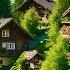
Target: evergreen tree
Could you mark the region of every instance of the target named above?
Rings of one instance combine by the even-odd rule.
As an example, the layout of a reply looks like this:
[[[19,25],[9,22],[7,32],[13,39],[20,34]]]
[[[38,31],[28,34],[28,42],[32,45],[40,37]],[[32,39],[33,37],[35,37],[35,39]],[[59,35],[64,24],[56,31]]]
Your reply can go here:
[[[52,46],[47,54],[47,51],[46,53],[46,57],[43,63],[42,64],[41,69],[39,70],[67,70],[67,66],[66,53],[66,48],[65,50],[66,45],[66,41],[64,41],[64,40],[60,34],[59,31],[59,26],[61,22],[61,16],[64,11],[64,9],[70,6],[70,1],[68,0],[56,0],[56,4],[52,12],[52,15],[50,15],[49,20],[48,20],[51,26],[51,27],[48,34],[49,34],[50,42],[52,45]]]
[[[43,31],[38,29],[37,27],[39,23],[39,22],[36,17],[35,8],[30,8],[30,9],[25,12],[27,13],[25,13],[23,18],[19,19],[21,20],[21,26],[24,28],[35,37],[38,36],[42,35],[44,32]]]
[[[0,17],[10,17],[11,15],[11,7],[10,0],[0,0]]]

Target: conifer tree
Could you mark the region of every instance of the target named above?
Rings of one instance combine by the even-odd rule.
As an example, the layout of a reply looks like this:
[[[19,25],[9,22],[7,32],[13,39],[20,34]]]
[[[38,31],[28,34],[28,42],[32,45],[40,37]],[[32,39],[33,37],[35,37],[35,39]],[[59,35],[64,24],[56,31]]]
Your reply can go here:
[[[11,15],[11,7],[10,0],[0,0],[0,17],[10,17]]]

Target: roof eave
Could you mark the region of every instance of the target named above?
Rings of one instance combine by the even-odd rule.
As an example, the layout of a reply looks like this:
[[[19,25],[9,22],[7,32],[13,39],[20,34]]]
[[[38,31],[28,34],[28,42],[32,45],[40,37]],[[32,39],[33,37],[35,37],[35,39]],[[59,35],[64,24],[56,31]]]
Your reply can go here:
[[[70,11],[70,6],[62,15],[61,17],[64,18]]]

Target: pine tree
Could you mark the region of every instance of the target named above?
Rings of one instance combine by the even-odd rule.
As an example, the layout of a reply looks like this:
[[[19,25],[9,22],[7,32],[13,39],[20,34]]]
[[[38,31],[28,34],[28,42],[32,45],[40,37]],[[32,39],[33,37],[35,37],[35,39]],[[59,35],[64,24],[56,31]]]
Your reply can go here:
[[[10,17],[11,15],[11,7],[10,0],[0,0],[0,17]]]

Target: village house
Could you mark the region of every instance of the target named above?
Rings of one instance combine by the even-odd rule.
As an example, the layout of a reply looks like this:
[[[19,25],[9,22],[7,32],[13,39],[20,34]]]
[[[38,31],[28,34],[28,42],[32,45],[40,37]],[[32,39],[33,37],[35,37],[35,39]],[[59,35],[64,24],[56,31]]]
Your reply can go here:
[[[19,11],[24,12],[31,7],[35,7],[37,11],[36,13],[37,15],[37,19],[42,20],[43,16],[44,18],[48,18],[47,14],[48,16],[48,11],[49,13],[52,9],[55,3],[53,0],[28,0],[24,1],[24,0],[23,1],[19,7],[18,8],[17,6],[15,11]],[[45,15],[46,13],[46,17]]]
[[[61,26],[61,32],[64,38],[70,40],[70,20],[65,21],[65,20],[60,23],[62,23]],[[62,15],[62,19],[64,19],[66,16],[67,19],[70,18],[70,6]]]
[[[24,29],[18,24],[16,22],[13,18],[6,18],[4,19],[0,19],[0,65],[4,65],[7,66],[10,62],[10,57],[15,57],[15,54],[17,57],[18,54],[23,52],[24,51],[28,50],[29,49],[28,46],[32,39],[33,39],[31,35]]]

